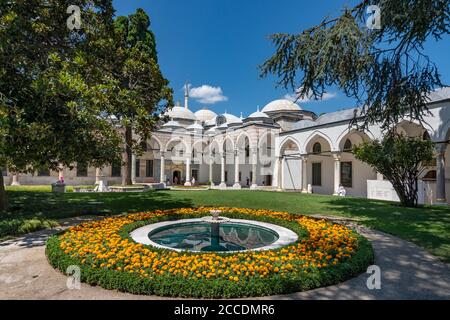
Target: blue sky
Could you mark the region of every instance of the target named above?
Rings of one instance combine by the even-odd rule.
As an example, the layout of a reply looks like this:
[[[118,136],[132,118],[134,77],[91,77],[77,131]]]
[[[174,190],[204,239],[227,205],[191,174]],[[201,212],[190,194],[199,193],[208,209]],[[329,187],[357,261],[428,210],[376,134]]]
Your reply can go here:
[[[183,101],[183,84],[188,80],[193,90],[189,108],[194,111],[206,106],[219,114],[225,111],[239,115],[242,110],[244,116],[255,111],[258,105],[262,108],[267,103],[291,93],[281,88],[276,88],[276,78],[259,78],[258,66],[274,53],[274,48],[266,36],[275,33],[297,33],[318,23],[326,16],[336,16],[345,5],[351,6],[356,1],[328,0],[182,0],[114,0],[117,15],[128,15],[141,6],[151,17],[151,28],[155,34],[160,65],[165,76],[174,90],[175,100]],[[336,89],[330,88],[328,98],[321,101],[308,101],[298,103],[304,108],[319,114],[355,106],[355,102]],[[431,42],[426,45],[426,51],[438,65],[445,84],[450,84],[450,36],[438,43]]]

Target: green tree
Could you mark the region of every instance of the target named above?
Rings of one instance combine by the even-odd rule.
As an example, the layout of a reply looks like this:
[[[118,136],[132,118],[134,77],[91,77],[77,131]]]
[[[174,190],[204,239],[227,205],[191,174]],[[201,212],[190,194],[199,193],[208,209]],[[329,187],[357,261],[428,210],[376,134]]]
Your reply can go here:
[[[111,55],[112,77],[110,82],[111,88],[111,113],[118,120],[116,124],[120,127],[123,134],[123,142],[125,149],[123,160],[125,169],[122,178],[122,185],[131,185],[132,153],[140,154],[142,149],[138,140],[147,141],[160,119],[159,115],[173,104],[172,91],[168,86],[169,81],[164,78],[158,65],[155,39],[154,35],[149,29],[151,21],[143,9],[137,9],[135,13],[128,16],[120,16],[115,21],[115,49]],[[133,133],[137,135],[138,139],[133,138]]]
[[[105,92],[108,88],[102,80],[104,73],[101,67],[108,58],[113,28],[113,8],[110,0],[80,0],[72,1],[50,0],[46,1],[31,0],[27,1],[0,1],[0,119],[1,123],[0,156],[0,167],[7,167],[14,172],[32,172],[39,168],[57,170],[62,166],[71,166],[78,160],[98,167],[120,157],[120,137],[115,130],[105,112]],[[67,26],[68,15],[66,11],[69,5],[78,5],[81,9],[82,29],[69,30]],[[0,177],[0,211],[6,209],[6,197],[3,185],[3,177]]]
[[[418,138],[408,138],[402,135],[388,135],[381,141],[376,140],[368,142],[364,142],[360,145],[354,146],[353,151],[356,158],[370,165],[392,183],[393,187],[397,193],[402,204],[409,207],[416,207],[418,204],[418,179],[426,167],[426,163],[433,159],[433,145],[431,141],[425,140]]]
[[[270,37],[276,47],[276,53],[261,66],[261,77],[273,74],[279,78],[278,84],[286,88],[294,89],[300,97],[311,96],[316,98],[321,97],[329,86],[338,86],[347,96],[356,98],[359,104],[365,106],[357,116],[363,116],[363,121],[358,124],[355,117],[353,124],[363,129],[374,123],[380,124],[382,128],[387,130],[393,127],[405,116],[421,121],[428,112],[426,105],[428,92],[442,85],[437,67],[425,53],[424,44],[427,40],[432,39],[437,41],[448,35],[450,30],[450,2],[446,0],[364,0],[352,8],[346,8],[341,15],[335,18],[326,19],[321,23],[298,34],[275,34]],[[367,10],[370,5],[376,5],[380,8],[381,24],[379,29],[366,27]]]

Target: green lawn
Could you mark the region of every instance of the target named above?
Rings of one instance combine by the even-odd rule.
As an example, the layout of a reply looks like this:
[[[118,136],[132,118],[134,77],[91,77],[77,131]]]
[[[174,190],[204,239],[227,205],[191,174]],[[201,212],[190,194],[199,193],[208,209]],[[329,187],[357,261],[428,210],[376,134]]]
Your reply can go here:
[[[442,207],[404,208],[394,203],[347,197],[348,198],[294,193],[281,193],[265,191],[222,191],[218,190],[196,191],[155,191],[143,193],[105,193],[101,194],[83,193],[52,194],[49,187],[7,187],[10,204],[10,211],[7,216],[1,216],[0,227],[0,237],[4,237],[9,234],[21,233],[48,226],[54,223],[58,219],[82,215],[108,215],[147,210],[206,205],[228,206],[271,209],[303,214],[324,214],[351,217],[359,220],[361,224],[395,235],[418,244],[433,254],[450,263],[450,208]]]

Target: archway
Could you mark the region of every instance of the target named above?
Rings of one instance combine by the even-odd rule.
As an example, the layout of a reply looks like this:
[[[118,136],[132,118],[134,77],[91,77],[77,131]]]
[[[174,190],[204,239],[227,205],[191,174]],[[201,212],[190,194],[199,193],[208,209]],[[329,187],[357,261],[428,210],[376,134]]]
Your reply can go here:
[[[235,187],[250,187],[255,180],[256,170],[253,170],[252,165],[254,160],[257,161],[251,157],[253,157],[252,150],[250,143],[250,138],[246,133],[242,133],[236,140],[236,148],[237,158],[235,161],[234,176]]]
[[[306,171],[306,177],[307,185],[311,185],[313,193],[326,194],[335,194],[335,187],[334,185],[335,179],[334,175],[335,171],[334,167],[335,165],[334,161],[335,157],[330,141],[327,136],[319,132],[316,132],[308,138],[305,144],[305,149],[307,160],[306,167],[304,168]]]
[[[301,184],[302,174],[301,169],[302,163],[300,155],[300,149],[297,143],[293,139],[287,138],[282,144],[280,150],[281,163],[278,164],[281,165],[281,180],[277,183],[281,183],[281,188],[283,189],[300,191],[302,188],[302,182]]]
[[[339,184],[345,188],[347,195],[362,197],[367,197],[367,180],[377,180],[377,173],[372,167],[365,163],[356,159],[353,153],[353,146],[358,145],[366,141],[370,141],[371,139],[367,134],[356,130],[352,130],[342,134],[338,141],[339,153]]]

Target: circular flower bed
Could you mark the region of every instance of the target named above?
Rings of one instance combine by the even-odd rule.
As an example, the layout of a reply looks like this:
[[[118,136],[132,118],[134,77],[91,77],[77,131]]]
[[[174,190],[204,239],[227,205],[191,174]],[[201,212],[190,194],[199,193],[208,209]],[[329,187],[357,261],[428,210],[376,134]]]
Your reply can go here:
[[[52,237],[48,240],[46,253],[51,264],[63,272],[71,265],[78,265],[81,269],[81,280],[90,284],[140,294],[153,294],[167,296],[216,298],[223,297],[238,297],[272,295],[306,290],[338,283],[365,271],[373,261],[373,253],[370,243],[364,238],[345,226],[305,216],[273,211],[237,208],[221,208],[199,207],[130,214],[82,224],[70,228],[61,234]],[[276,250],[223,253],[212,252],[206,253],[178,252],[148,246],[134,242],[129,236],[129,232],[144,225],[161,221],[196,217],[208,215],[211,209],[221,210],[223,216],[264,221],[284,226],[296,232],[299,236],[299,241]]]

